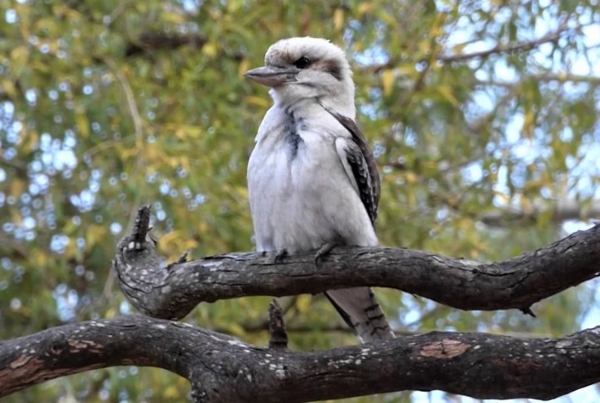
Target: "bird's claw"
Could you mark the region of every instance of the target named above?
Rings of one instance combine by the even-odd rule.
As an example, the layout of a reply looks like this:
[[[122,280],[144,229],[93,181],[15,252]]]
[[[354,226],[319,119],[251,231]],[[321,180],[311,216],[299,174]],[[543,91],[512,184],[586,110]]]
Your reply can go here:
[[[331,242],[327,242],[329,243],[326,243],[318,249],[315,255],[315,264],[318,268],[320,262],[322,258],[329,254],[336,245],[337,247],[337,243]]]
[[[274,263],[281,263],[286,256],[288,256],[288,252],[287,249],[284,248],[277,251],[274,257],[273,262]]]

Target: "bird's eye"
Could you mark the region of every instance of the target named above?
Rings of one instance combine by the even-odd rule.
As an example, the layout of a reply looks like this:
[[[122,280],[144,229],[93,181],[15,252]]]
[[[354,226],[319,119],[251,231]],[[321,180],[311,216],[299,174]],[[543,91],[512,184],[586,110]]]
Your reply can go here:
[[[297,68],[302,69],[307,68],[310,64],[311,63],[309,59],[303,56],[293,63]]]

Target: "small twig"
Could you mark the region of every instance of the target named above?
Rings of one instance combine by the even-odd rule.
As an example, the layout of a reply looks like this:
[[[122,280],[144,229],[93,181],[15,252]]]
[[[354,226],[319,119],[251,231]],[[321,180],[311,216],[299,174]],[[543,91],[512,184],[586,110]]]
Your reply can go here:
[[[135,163],[133,169],[129,174],[133,177],[140,174],[144,161],[143,152],[144,146],[143,137],[144,123],[138,108],[134,94],[129,82],[125,77],[123,73],[114,61],[110,57],[100,59],[112,72],[121,86],[125,97],[134,128],[135,142],[135,146],[138,151],[135,158]],[[114,282],[114,273],[111,271],[108,276],[104,286],[103,292],[100,300],[101,302],[109,298]],[[140,191],[135,197],[129,216],[133,216],[133,212],[141,203],[142,194]],[[135,247],[141,246],[146,239],[147,230],[148,225],[146,224],[142,238],[135,238],[136,243]],[[131,220],[127,226],[131,229]],[[138,210],[138,217],[139,215],[141,210]],[[148,221],[149,219],[149,209],[148,211]]]
[[[506,88],[510,89],[520,84],[525,81],[550,82],[567,83],[565,82],[578,83],[584,83],[592,85],[600,85],[600,77],[592,75],[588,75],[588,76],[573,74],[569,72],[560,72],[558,73],[548,73],[536,75],[522,75],[518,81],[479,80],[476,80],[476,84],[482,86],[493,86]]]
[[[404,157],[400,157],[395,161],[391,161],[385,164],[386,167],[390,167],[395,169],[396,170],[401,171],[405,171],[408,169],[406,160]]]
[[[188,252],[183,252],[176,261],[171,263],[166,266],[166,269],[169,270],[175,266],[179,264],[181,264],[187,262]]]
[[[276,299],[273,299],[269,306],[269,332],[270,336],[269,343],[269,348],[276,349],[287,349],[288,339],[283,319],[283,313],[281,308]]]
[[[133,91],[129,82],[125,77],[123,73],[112,59],[108,58],[104,58],[103,61],[109,68],[117,79],[121,86],[124,94],[128,109],[134,128],[135,146],[138,151],[135,158],[135,163],[133,169],[130,173],[131,176],[135,176],[139,174],[144,164],[144,156],[143,152],[144,148],[144,123],[141,115],[139,111]],[[132,216],[135,208],[141,204],[140,201],[143,193],[138,193],[133,204],[132,210],[129,215]]]
[[[523,308],[519,310],[526,315],[530,316],[534,318],[538,318],[537,317],[533,312],[530,307],[525,307],[527,308]]]
[[[269,319],[268,314],[267,316],[258,321],[251,323],[247,323],[243,325],[244,331],[251,332],[258,332],[268,330],[269,326]],[[295,304],[299,296],[293,296],[284,300],[283,306],[280,305],[283,313],[283,317],[287,315],[289,321],[290,317],[293,317],[293,312],[291,311],[295,308]],[[227,330],[223,330],[222,332],[227,334]]]
[[[1,152],[0,154],[0,161],[7,166],[9,166],[15,169],[24,172],[26,175],[28,168],[27,164],[22,163],[22,162],[6,158]]]
[[[18,242],[13,238],[4,234],[0,233],[0,243],[6,250],[14,252],[20,258],[25,258],[29,257],[27,248],[22,244]],[[8,256],[10,254],[4,256]]]

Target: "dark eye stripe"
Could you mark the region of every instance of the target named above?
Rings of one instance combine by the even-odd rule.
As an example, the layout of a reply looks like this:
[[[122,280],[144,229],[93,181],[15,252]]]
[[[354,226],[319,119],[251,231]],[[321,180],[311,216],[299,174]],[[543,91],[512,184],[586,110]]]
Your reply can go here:
[[[342,70],[337,60],[328,59],[330,60],[324,60],[320,62],[319,61],[318,68],[330,74],[336,79],[339,81],[343,80],[342,79]]]

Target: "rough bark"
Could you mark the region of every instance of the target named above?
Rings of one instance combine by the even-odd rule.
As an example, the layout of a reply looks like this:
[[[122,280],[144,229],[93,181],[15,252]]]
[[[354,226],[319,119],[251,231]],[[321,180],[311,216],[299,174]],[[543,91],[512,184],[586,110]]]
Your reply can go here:
[[[0,344],[0,397],[43,381],[92,369],[121,365],[156,366],[189,378],[196,402],[303,402],[408,390],[440,390],[480,398],[528,398],[550,399],[600,381],[600,328],[589,329],[561,339],[524,339],[473,333],[435,333],[399,338],[377,345],[372,344],[340,348],[327,351],[299,352],[255,347],[221,334],[174,322],[137,316],[127,316],[108,321],[95,321],[66,325],[5,342]]]
[[[160,258],[154,253],[154,243],[145,241],[150,210],[142,208],[134,234],[119,243],[113,266],[117,273],[121,289],[132,304],[149,316],[168,319],[182,318],[199,303],[239,297],[260,295],[281,296],[322,292],[326,290],[368,285],[398,289],[425,297],[449,306],[465,310],[521,309],[528,312],[531,304],[600,275],[600,225],[573,234],[544,248],[501,262],[483,263],[443,256],[416,250],[392,248],[337,248],[316,267],[313,253],[288,257],[276,262],[274,256],[255,253],[234,253],[209,257],[190,262],[176,262],[165,269],[160,267]]]
[[[379,344],[370,344],[313,352],[292,352],[288,350],[281,309],[275,303],[270,310],[271,348],[254,347],[229,336],[171,321],[135,316],[67,325],[0,343],[0,397],[46,380],[93,369],[121,365],[154,366],[174,372],[188,379],[196,402],[303,402],[408,390],[439,390],[479,398],[529,398],[550,399],[600,381],[600,327],[583,331],[564,338],[523,338],[473,333],[435,333],[402,337]],[[519,308],[527,312],[532,303],[596,276],[600,271],[600,225],[577,233],[546,247],[503,262],[480,263],[411,250],[387,248],[348,248],[335,251],[316,268],[313,254],[288,258],[276,263],[273,257],[250,253],[234,253],[185,263],[185,257],[162,269],[152,241],[147,241],[149,208],[141,208],[132,234],[119,243],[113,264],[121,287],[131,302],[146,314],[163,318],[181,318],[199,302],[250,295],[293,295],[361,285],[390,287],[412,292],[461,309],[496,309]]]

